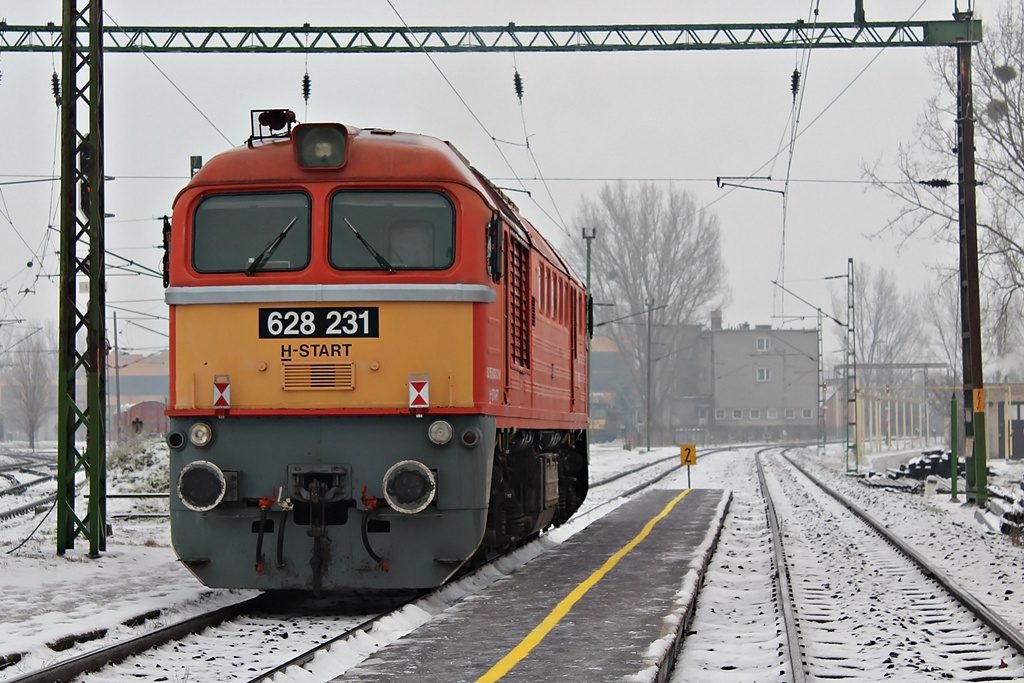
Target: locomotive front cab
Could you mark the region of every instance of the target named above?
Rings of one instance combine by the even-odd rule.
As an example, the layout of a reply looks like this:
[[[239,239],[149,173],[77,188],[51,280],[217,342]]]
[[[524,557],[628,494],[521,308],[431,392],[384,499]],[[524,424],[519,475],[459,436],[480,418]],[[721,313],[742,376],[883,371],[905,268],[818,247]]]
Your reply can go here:
[[[432,138],[327,124],[294,124],[293,115],[254,116],[254,137],[247,146],[211,158],[176,199],[169,239],[167,299],[171,318],[171,540],[178,557],[205,585],[229,588],[336,590],[423,588],[441,584],[482,549],[507,547],[542,527],[566,520],[586,493],[586,461],[564,457],[586,441],[571,444],[547,405],[533,404],[519,369],[509,392],[507,299],[502,272],[509,264],[495,194],[450,146]],[[529,334],[529,292],[516,304],[518,336]],[[579,376],[586,366],[575,361],[559,374]],[[516,426],[527,417],[536,423],[526,430]],[[256,121],[271,132],[256,136]]]

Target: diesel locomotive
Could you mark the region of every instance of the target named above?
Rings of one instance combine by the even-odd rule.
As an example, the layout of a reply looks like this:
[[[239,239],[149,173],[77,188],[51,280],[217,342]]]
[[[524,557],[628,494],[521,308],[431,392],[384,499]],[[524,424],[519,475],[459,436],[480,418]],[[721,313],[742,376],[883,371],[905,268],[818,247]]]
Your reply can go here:
[[[212,587],[323,591],[366,591],[435,587],[464,567],[506,551],[571,517],[587,494],[587,299],[583,284],[564,260],[500,189],[484,177],[448,142],[424,135],[330,123],[299,123],[289,110],[252,111],[249,142],[209,159],[175,198],[172,217],[165,221],[165,296],[170,312],[171,375],[167,440],[170,450],[172,545],[179,559],[203,583]]]

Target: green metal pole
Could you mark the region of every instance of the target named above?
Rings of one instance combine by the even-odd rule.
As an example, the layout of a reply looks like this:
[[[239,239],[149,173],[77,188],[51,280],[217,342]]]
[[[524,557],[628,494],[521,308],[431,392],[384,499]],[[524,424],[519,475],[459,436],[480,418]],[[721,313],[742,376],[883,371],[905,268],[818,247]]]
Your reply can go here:
[[[76,336],[75,301],[76,272],[73,259],[76,252],[76,221],[75,192],[78,186],[76,174],[77,110],[76,92],[75,7],[72,0],[65,0],[63,4],[62,35],[62,64],[63,86],[61,90],[61,129],[62,130],[60,236],[58,402],[57,525],[57,553],[62,554],[73,546],[77,533],[75,507],[75,477],[79,459],[76,447],[77,420],[74,411],[77,399],[75,351]]]
[[[652,319],[654,300],[649,299],[645,301],[647,308],[647,380],[646,413],[645,419],[646,425],[646,452],[649,452],[651,447],[652,397],[652,337]]]
[[[591,343],[593,328],[593,300],[591,292],[591,251],[592,241],[596,236],[596,228],[582,228],[582,236],[586,243],[586,290],[585,294],[586,308],[586,320],[584,324],[587,330],[586,337],[586,347],[587,411],[588,417],[587,424],[589,433],[590,420],[589,416],[590,410],[591,364]],[[590,439],[587,438],[587,459],[589,463],[589,455]]]
[[[971,42],[957,44],[958,77],[957,82],[957,138],[960,242],[961,319],[963,342],[962,356],[965,410],[965,436],[970,447],[967,451],[968,498],[980,506],[987,503],[987,463],[983,361],[981,338],[981,320],[976,203],[974,113],[971,74]],[[971,11],[953,15],[959,21],[971,21]]]
[[[957,493],[958,489],[958,416],[956,396],[954,392],[951,397],[950,418],[950,454],[951,476],[951,500],[958,503],[958,497]]]

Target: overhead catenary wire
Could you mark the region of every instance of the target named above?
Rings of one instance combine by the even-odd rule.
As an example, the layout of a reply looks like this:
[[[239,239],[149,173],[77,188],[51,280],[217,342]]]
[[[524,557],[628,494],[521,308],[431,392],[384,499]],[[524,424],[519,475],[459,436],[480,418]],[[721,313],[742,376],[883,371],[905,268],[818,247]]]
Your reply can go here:
[[[518,70],[515,54],[513,52],[513,61],[514,71],[513,86],[518,99],[524,138],[524,144],[533,169],[536,176],[542,184],[557,216],[559,226],[568,237],[569,232],[545,177],[541,170],[530,143],[530,135],[526,124],[523,100],[524,90],[523,80]],[[531,198],[536,203],[531,194]]]
[[[57,115],[54,128],[53,171],[50,177],[0,183],[0,215],[10,226],[31,256],[26,268],[21,269],[5,281],[0,289],[3,295],[2,317],[26,317],[19,311],[28,296],[36,293],[35,285],[40,279],[52,281],[59,276],[48,274],[48,255],[57,252],[52,242],[59,231],[55,228],[60,209],[57,188],[60,141],[60,121]],[[8,207],[3,191],[4,185],[27,184],[33,182],[50,182],[51,186],[46,229],[38,245],[34,248],[15,223],[13,215]],[[120,273],[108,273],[161,278],[162,274],[155,270],[109,250],[105,250],[107,255],[124,262],[108,264],[108,269]],[[137,48],[149,62],[210,125],[230,146],[234,144],[167,73],[163,71],[145,51],[140,44]],[[59,112],[62,85],[52,56],[51,58],[53,69],[49,84]],[[105,10],[103,15],[119,30],[126,32]],[[16,285],[12,283],[25,276],[27,270],[31,275]],[[12,291],[21,296],[12,297]]]
[[[169,338],[169,334],[165,332],[153,329],[140,324],[134,321],[129,319],[128,323],[148,332],[167,338]]]
[[[782,195],[781,235],[776,279],[784,285],[785,281],[786,233],[790,195],[789,187],[796,147],[796,142],[799,135],[800,119],[806,87],[801,88],[801,77],[805,84],[809,71],[813,46],[808,46],[797,58],[790,81],[790,86],[792,97],[792,111],[790,119],[790,136]],[[773,316],[785,317],[785,298],[777,293],[773,298]],[[813,0],[813,6],[809,11],[809,20],[813,29],[817,24],[820,0]],[[775,310],[777,305],[778,314]]]
[[[800,130],[796,137],[800,137],[806,129],[806,127],[802,130]],[[530,148],[529,145],[529,140],[527,135],[525,147]],[[792,180],[792,179],[787,177],[786,180],[787,184],[789,182],[796,182],[796,180]],[[548,178],[541,180],[545,182],[545,186],[547,187],[547,181],[552,179],[549,178]],[[792,156],[792,142],[796,139],[794,138],[791,142],[790,151]],[[846,89],[844,89],[836,99],[839,99],[839,96],[846,92]],[[522,178],[520,178],[517,174],[516,179],[521,182],[522,182]],[[525,134],[525,123],[523,120],[523,124],[524,132]],[[816,117],[811,123],[813,124],[817,119]],[[493,140],[497,140],[498,139],[493,136],[492,137]],[[822,113],[817,116],[819,117],[825,112],[822,112]],[[536,183],[535,185],[531,185],[535,187],[535,191],[536,189]],[[549,190],[549,196],[550,194],[550,188]],[[37,264],[39,261],[40,260],[37,260]],[[486,128],[483,129],[486,131]],[[468,106],[467,104],[467,108],[468,110]],[[556,210],[557,212],[557,208],[556,206]],[[560,218],[561,218],[560,214],[559,217]],[[853,83],[849,84],[852,85],[852,84]],[[809,127],[809,126],[810,125],[806,126]],[[213,127],[216,128],[216,126]],[[873,58],[872,61],[873,63]],[[865,69],[866,71],[866,66]],[[159,72],[159,67],[158,70]],[[165,77],[166,79],[166,74]],[[521,99],[520,102],[521,104]],[[189,103],[191,103],[190,101]],[[392,7],[393,9],[393,6]],[[141,51],[141,48],[140,49]],[[148,56],[147,57],[148,59]],[[151,60],[152,62],[152,59]],[[187,97],[186,98],[187,100]],[[194,105],[195,107],[195,104]],[[830,107],[830,104],[829,105]],[[827,111],[827,108],[826,109]],[[482,124],[481,125],[482,127]],[[504,155],[503,156],[504,158]]]
[[[34,257],[36,256],[34,251],[13,221],[12,214],[7,204],[6,197],[1,187],[0,189],[0,214],[12,229],[18,238]]]
[[[56,171],[59,161],[60,137],[60,119],[58,114],[54,119],[54,138],[52,150],[51,171],[54,175],[43,179],[51,183],[47,219],[47,227],[37,247],[32,247],[15,224],[11,213],[6,207],[6,199],[3,194],[2,186],[7,183],[0,183],[0,197],[4,205],[4,211],[0,211],[4,216],[31,256],[25,268],[18,271],[3,283],[4,298],[5,302],[4,317],[9,315],[24,316],[19,310],[21,304],[29,294],[35,294],[34,286],[42,278],[47,266],[47,256],[50,250],[52,236],[50,232],[56,219],[59,206],[57,199],[57,179]],[[29,279],[22,279],[18,285],[12,284],[27,271],[33,272]],[[20,296],[17,300],[11,298],[8,290],[12,286]]]
[[[802,102],[807,87],[801,87],[798,77],[792,80],[794,106],[790,142],[787,147],[788,159],[783,199],[782,238],[777,279],[785,284],[785,235],[788,210],[789,189],[793,155],[796,141],[828,111],[861,77],[887,49],[883,47],[877,51],[865,65],[835,97],[801,130],[799,126],[799,115],[802,109]],[[810,57],[811,48],[807,47],[804,65],[803,80],[805,86]],[[927,0],[922,0],[907,21],[912,20],[924,6]],[[817,20],[819,0],[814,0],[814,20]],[[778,317],[784,317],[784,306],[780,303]],[[776,294],[780,302],[784,301],[780,294]],[[780,155],[781,151],[774,156],[772,161]]]
[[[106,308],[131,314],[135,316],[139,319],[154,320],[168,320],[168,316],[141,311],[126,307],[117,305],[109,302]],[[121,318],[124,320],[130,320],[133,318]],[[127,302],[119,302],[123,304]]]
[[[624,176],[546,176],[547,182],[612,182],[622,180],[634,182],[714,183],[723,176],[715,177]],[[790,178],[790,184],[828,184],[873,185],[877,182],[873,180],[841,178],[819,178]],[[0,177],[24,177],[33,179],[16,181],[0,181],[0,186],[47,182],[57,182],[59,178],[51,176],[25,176],[0,173]],[[162,176],[117,174],[118,179],[135,180],[189,180],[189,175],[174,176]],[[897,179],[882,182],[893,185],[915,185],[935,182],[952,184],[949,180],[922,181]],[[158,221],[160,217],[146,217],[125,219],[107,220],[106,224]],[[494,175],[489,178],[496,182],[514,181],[519,178]],[[500,140],[504,144],[524,147],[522,143]],[[772,178],[768,179],[773,182],[780,182]]]
[[[148,54],[141,43],[137,43],[137,49],[157,71],[199,114],[228,144],[233,146],[235,143],[216,126],[216,125],[205,113],[156,63]],[[120,31],[126,35],[126,37],[131,38],[131,34],[121,27],[119,23],[111,17],[108,11],[104,10],[103,15]]]
[[[766,168],[774,168],[774,162],[784,154],[789,153],[798,139],[811,130],[814,126],[860,79],[888,48],[883,47],[878,50],[857,73],[807,124],[794,130],[787,145],[779,147],[775,153],[748,175],[752,177],[764,172]],[[696,210],[698,213],[710,210],[714,205],[730,196],[738,187],[732,186],[712,200]],[[851,184],[873,184],[875,181],[833,180],[788,179],[788,172],[786,186],[796,182],[839,182]],[[909,17],[909,22],[918,14],[927,0],[922,0]],[[913,184],[909,181],[900,180],[891,184]],[[800,86],[801,92],[806,92],[803,82]],[[802,75],[801,81],[806,81]]]
[[[528,191],[523,180],[519,175],[501,148],[497,139],[490,131],[438,64],[430,52],[422,45],[419,47],[435,69],[473,119],[489,138],[504,162],[524,191],[529,195]],[[541,205],[537,204],[538,209],[567,235],[571,237],[566,227],[549,214]],[[398,10],[391,0],[386,0],[389,6],[402,24],[411,33],[412,29]]]

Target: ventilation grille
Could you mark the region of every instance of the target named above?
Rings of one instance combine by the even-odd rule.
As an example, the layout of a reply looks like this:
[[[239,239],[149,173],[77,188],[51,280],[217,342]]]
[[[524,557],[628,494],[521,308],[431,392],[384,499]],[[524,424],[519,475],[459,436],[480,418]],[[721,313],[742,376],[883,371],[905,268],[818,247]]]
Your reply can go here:
[[[511,240],[508,251],[509,265],[507,269],[508,275],[508,330],[510,354],[513,365],[525,368],[530,368],[530,326],[535,323],[535,303],[529,293],[529,252],[527,246],[515,240]]]
[[[355,364],[351,362],[343,363],[318,363],[310,364],[288,363],[283,364],[283,390],[351,390],[355,388],[354,368]]]

